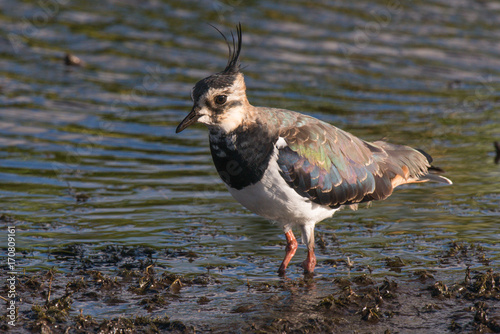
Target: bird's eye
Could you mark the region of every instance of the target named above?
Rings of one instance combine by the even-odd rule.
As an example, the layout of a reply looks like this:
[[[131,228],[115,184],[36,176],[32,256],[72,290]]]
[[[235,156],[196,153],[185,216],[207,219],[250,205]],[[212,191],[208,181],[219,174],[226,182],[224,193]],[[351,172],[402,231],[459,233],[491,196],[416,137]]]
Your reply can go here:
[[[227,96],[225,95],[219,95],[215,97],[215,103],[220,105],[224,104],[227,100]]]

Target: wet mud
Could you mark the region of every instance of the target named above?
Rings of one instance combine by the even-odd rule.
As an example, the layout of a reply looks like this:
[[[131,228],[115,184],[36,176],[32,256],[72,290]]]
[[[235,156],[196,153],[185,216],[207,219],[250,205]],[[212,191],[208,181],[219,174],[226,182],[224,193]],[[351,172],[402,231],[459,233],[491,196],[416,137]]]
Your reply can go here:
[[[93,253],[86,244],[73,244],[50,250],[50,256],[60,265],[43,271],[22,273],[18,277],[17,285],[18,301],[16,333],[193,333],[197,332],[258,333],[403,333],[415,332],[464,333],[500,333],[500,271],[487,267],[487,252],[480,246],[464,243],[452,243],[435,260],[446,266],[454,266],[463,262],[487,268],[482,271],[468,268],[450,273],[423,269],[413,270],[398,276],[380,276],[351,264],[351,271],[346,274],[343,269],[333,276],[319,275],[288,277],[257,281],[224,277],[222,268],[210,267],[205,273],[177,274],[174,269],[157,263],[156,258],[168,256],[189,261],[195,254],[143,247],[108,245]],[[402,258],[386,258],[386,269],[398,271],[406,265]],[[6,323],[5,315],[2,320],[2,330],[13,330]],[[29,259],[29,252],[24,252],[25,259]]]

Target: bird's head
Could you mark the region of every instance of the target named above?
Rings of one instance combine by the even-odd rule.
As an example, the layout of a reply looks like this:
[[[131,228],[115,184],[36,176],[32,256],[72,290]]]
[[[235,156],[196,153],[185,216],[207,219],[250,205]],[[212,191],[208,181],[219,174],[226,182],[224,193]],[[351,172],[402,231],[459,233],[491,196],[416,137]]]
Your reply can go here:
[[[241,24],[237,25],[237,43],[232,34],[232,48],[228,41],[229,57],[226,68],[221,72],[212,75],[197,82],[191,92],[191,97],[194,103],[191,111],[177,127],[176,132],[177,134],[189,126],[197,122],[205,124],[211,127],[220,129],[226,132],[230,132],[240,125],[244,120],[246,115],[245,111],[249,104],[246,95],[246,88],[243,75],[240,70],[239,55],[240,55],[242,39]],[[221,32],[221,34],[227,42],[226,38]]]

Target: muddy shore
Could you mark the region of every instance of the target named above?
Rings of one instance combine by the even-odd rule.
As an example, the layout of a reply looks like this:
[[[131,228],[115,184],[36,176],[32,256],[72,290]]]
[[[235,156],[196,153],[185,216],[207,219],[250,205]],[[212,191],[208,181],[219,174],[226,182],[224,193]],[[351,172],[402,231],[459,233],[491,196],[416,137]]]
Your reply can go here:
[[[475,270],[473,266],[487,263],[488,254],[482,247],[464,243],[451,243],[437,261],[448,267],[467,261],[471,266],[452,275],[423,269],[410,271],[402,275],[381,277],[355,265],[334,260],[324,265],[338,265],[339,273],[333,276],[319,275],[308,277],[293,274],[289,277],[254,281],[224,277],[224,268],[206,268],[206,273],[178,274],[172,269],[159,264],[156,259],[167,256],[190,258],[198,255],[150,248],[109,245],[97,251],[92,251],[84,244],[67,245],[50,251],[50,256],[60,264],[50,269],[17,275],[17,317],[15,329],[8,325],[6,316],[2,317],[1,329],[19,333],[159,333],[163,332],[186,333],[204,332],[253,333],[414,333],[427,331],[437,333],[500,333],[500,272],[496,269]],[[386,267],[396,273],[407,265],[401,258],[386,259]],[[23,261],[29,263],[30,253],[24,250]],[[7,294],[4,286],[2,295]],[[344,274],[347,267],[350,274]]]

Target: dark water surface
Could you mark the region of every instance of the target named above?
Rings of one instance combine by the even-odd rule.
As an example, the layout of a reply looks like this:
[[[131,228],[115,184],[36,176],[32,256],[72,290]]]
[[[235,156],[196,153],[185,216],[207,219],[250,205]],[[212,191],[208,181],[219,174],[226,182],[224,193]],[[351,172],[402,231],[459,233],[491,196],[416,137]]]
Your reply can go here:
[[[334,266],[331,260],[352,260],[357,271],[368,273],[368,264],[376,277],[405,276],[417,269],[435,270],[445,275],[461,274],[468,264],[479,270],[500,267],[500,166],[494,163],[493,141],[500,140],[500,2],[494,1],[301,1],[278,4],[271,1],[52,1],[4,1],[0,2],[0,213],[17,219],[17,247],[28,255],[19,264],[29,273],[56,266],[58,271],[70,271],[48,252],[72,244],[84,245],[89,253],[102,251],[107,245],[141,245],[154,248],[158,267],[180,274],[206,273],[209,267],[222,267],[213,274],[230,286],[255,281],[278,282],[275,272],[284,254],[284,236],[279,228],[245,210],[231,198],[217,175],[210,158],[206,128],[197,126],[175,135],[175,127],[191,108],[190,89],[198,80],[225,67],[227,51],[220,35],[206,23],[210,22],[226,33],[241,21],[244,38],[242,57],[251,104],[285,108],[310,114],[371,141],[382,138],[427,150],[455,184],[449,187],[431,184],[402,187],[388,200],[354,212],[345,209],[316,227],[326,246],[318,247],[317,298],[328,293],[326,281],[352,273],[343,261]],[[187,321],[210,321],[214,313],[221,319],[241,296],[217,290],[206,312],[195,313],[189,308],[169,309],[168,315]],[[454,241],[479,244],[488,252],[486,264],[461,262],[449,266],[435,261]],[[82,303],[73,308],[101,318],[133,311],[125,307],[103,307]],[[305,250],[300,247],[289,271],[289,277],[300,278]],[[385,258],[401,257],[406,263],[400,274],[388,270]],[[66,51],[78,56],[86,63],[81,67],[65,67],[63,60]],[[167,256],[189,252],[190,256]]]

